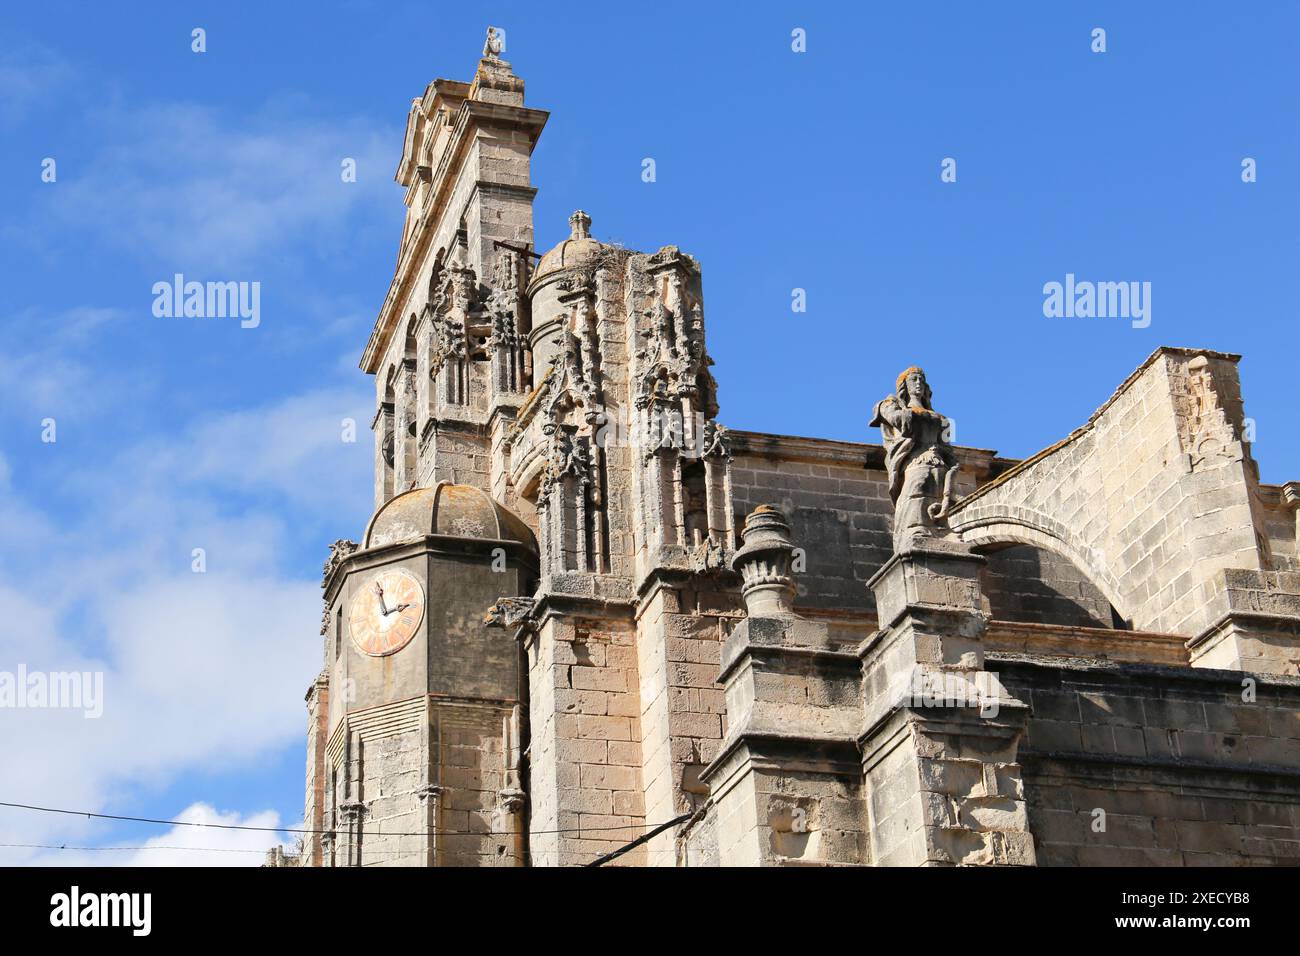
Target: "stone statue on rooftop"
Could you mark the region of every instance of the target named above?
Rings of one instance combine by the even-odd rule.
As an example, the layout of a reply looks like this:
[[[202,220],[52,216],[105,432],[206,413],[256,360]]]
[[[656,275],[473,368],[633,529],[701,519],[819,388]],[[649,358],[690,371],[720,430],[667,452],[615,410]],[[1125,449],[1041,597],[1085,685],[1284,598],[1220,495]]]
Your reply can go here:
[[[895,394],[879,401],[875,406],[870,426],[881,427],[890,495],[894,505],[894,546],[897,553],[918,538],[945,536],[952,534],[947,525],[947,514],[952,504],[954,484],[958,469],[955,453],[947,438],[948,421],[931,406],[931,392],[922,369],[912,365],[897,377]]]
[[[504,46],[501,35],[495,27],[489,25],[487,32],[485,43],[483,49],[482,56],[486,58],[498,58],[503,50]]]

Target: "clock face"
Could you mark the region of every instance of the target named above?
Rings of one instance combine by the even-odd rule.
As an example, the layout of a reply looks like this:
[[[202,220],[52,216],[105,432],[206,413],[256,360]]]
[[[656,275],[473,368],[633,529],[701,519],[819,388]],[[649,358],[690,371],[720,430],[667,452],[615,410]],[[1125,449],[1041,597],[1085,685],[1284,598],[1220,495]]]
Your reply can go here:
[[[359,651],[370,656],[385,656],[398,652],[411,641],[423,618],[425,597],[421,583],[413,573],[401,568],[389,568],[377,572],[365,579],[352,596],[349,617],[351,639]]]

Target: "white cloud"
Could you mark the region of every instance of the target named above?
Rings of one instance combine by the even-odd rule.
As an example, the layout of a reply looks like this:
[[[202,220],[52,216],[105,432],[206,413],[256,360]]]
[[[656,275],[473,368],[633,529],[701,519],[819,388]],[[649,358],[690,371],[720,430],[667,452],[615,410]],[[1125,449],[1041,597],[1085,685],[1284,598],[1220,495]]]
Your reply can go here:
[[[355,466],[372,458],[373,437],[369,427],[373,393],[365,384],[351,389],[320,390],[293,397],[272,408],[225,415],[197,427],[187,447],[181,451],[187,475],[193,480],[203,480],[245,490],[267,489],[324,511],[334,505],[345,507],[366,500],[368,489],[342,479],[350,473],[344,463],[352,463],[351,475],[365,474]],[[351,419],[351,442],[344,442],[345,419]],[[329,480],[318,480],[322,474],[331,476]]]
[[[277,827],[281,825],[279,815],[271,810],[245,817],[234,812],[221,813],[205,803],[195,803],[176,817],[178,821],[204,824],[204,827],[178,826],[146,842],[143,849],[137,850],[127,861],[130,866],[242,866],[261,862],[267,850],[281,842],[280,834],[266,831],[219,829],[212,826]]]
[[[0,352],[0,390],[11,405],[35,416],[61,418],[81,415],[112,400],[128,376],[124,370],[97,368],[94,361],[95,331],[125,317],[122,309],[79,307],[52,311],[30,308],[19,311],[0,322],[0,332],[7,342],[22,343],[23,350],[10,348]],[[33,436],[39,427],[38,419],[32,418]]]
[[[76,866],[172,866],[227,867],[260,865],[270,848],[285,842],[286,836],[274,830],[282,825],[278,813],[269,810],[245,816],[233,811],[221,812],[204,802],[196,802],[171,818],[181,824],[201,824],[173,826],[153,837],[132,843],[112,843],[94,846],[69,844],[62,850],[36,849],[29,865]],[[272,829],[229,829],[235,826]]]
[[[89,720],[78,710],[0,709],[0,738],[6,741],[2,800],[90,810],[127,806],[144,790],[165,788],[190,768],[238,768],[303,737],[306,719],[301,696],[321,665],[320,594],[316,563],[286,573],[286,555],[303,550],[298,522],[329,527],[339,514],[354,513],[368,498],[369,430],[362,421],[358,445],[339,442],[340,411],[356,411],[368,389],[319,390],[197,422],[168,442],[157,438],[122,452],[118,460],[85,467],[67,480],[91,505],[84,514],[52,513],[17,494],[12,482],[0,482],[0,515],[26,515],[27,529],[43,528],[42,567],[28,566],[22,549],[0,551],[0,670],[90,671],[103,674],[103,715]],[[104,826],[83,819],[0,809],[0,843],[92,842]],[[3,863],[40,858],[37,850],[0,849]],[[207,572],[193,573],[190,549],[196,545],[206,550]],[[306,533],[324,540],[361,529],[331,527]]]
[[[160,268],[159,280],[171,280],[171,270],[187,273],[187,278],[261,280],[264,269],[282,267],[284,256],[306,251],[344,255],[357,234],[350,221],[359,209],[399,211],[392,176],[401,132],[360,120],[315,116],[300,103],[276,104],[233,121],[202,105],[166,103],[139,107],[109,106],[88,120],[104,147],[80,167],[78,175],[61,176],[58,188],[47,192],[55,232],[45,232],[46,240],[57,240],[60,229],[88,232],[106,244],[129,252]],[[340,174],[344,158],[357,160],[357,182],[344,182]]]
[[[243,767],[303,738],[306,716],[301,696],[321,665],[319,566],[327,540],[358,533],[370,495],[372,390],[353,369],[353,386],[319,388],[205,416],[181,428],[136,439],[114,429],[115,448],[52,474],[44,488],[25,471],[46,448],[37,445],[40,417],[71,418],[82,416],[120,428],[107,411],[157,402],[158,370],[105,360],[104,335],[125,309],[21,310],[0,323],[0,334],[15,346],[0,353],[0,383],[18,433],[31,421],[32,445],[0,455],[0,670],[89,671],[103,675],[103,715],[90,721],[78,710],[0,709],[5,768],[0,800],[89,810],[133,812],[143,795],[174,785],[188,771]],[[354,321],[369,329],[356,303],[331,300],[307,281],[332,256],[346,256],[368,222],[402,211],[392,179],[401,130],[324,115],[310,104],[281,102],[237,119],[191,104],[124,105],[120,99],[100,98],[84,121],[90,153],[60,167],[57,187],[38,191],[30,220],[5,233],[59,253],[65,236],[136,259],[168,281],[175,270],[192,279],[261,279],[263,270],[302,287],[293,294],[300,311],[324,314],[315,336],[343,334]],[[0,60],[0,123],[19,121],[72,75],[68,67],[39,51]],[[104,822],[0,808],[0,843],[95,844],[106,831]],[[84,862],[195,862],[258,863],[256,854],[189,854],[159,847],[193,845],[197,834],[242,849],[237,832],[180,828],[150,841],[153,850],[87,853]],[[259,797],[246,806],[219,811],[200,803],[183,811],[202,819],[278,820]],[[0,848],[0,862],[71,862],[72,853]],[[339,174],[344,157],[357,160],[358,183],[344,183]],[[207,573],[191,572],[191,551],[206,551]],[[356,421],[356,444],[341,441],[343,418]],[[275,839],[258,834],[247,848],[266,849]],[[152,301],[144,285],[140,309]]]
[[[11,126],[20,123],[37,107],[52,102],[59,92],[73,77],[74,72],[67,63],[51,51],[41,46],[29,46],[25,48],[0,53],[0,125]]]

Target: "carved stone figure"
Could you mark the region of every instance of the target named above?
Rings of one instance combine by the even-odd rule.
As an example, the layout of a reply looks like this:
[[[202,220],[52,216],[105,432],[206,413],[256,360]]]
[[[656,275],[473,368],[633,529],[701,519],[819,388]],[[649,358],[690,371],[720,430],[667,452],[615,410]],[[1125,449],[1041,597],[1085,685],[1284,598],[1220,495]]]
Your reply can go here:
[[[922,369],[912,365],[898,376],[895,394],[876,403],[870,425],[880,427],[885,448],[890,495],[894,505],[894,551],[901,551],[916,538],[951,535],[947,525],[947,513],[952,503],[954,483],[958,468],[954,450],[946,438],[947,420],[932,408],[931,392]]]
[[[716,457],[730,460],[731,455],[727,429],[713,420],[705,420],[701,444],[702,448],[701,457],[707,458]]]
[[[568,431],[560,429],[553,436],[547,466],[542,478],[544,490],[549,490],[550,486],[566,475],[572,475],[584,486],[590,482],[592,464],[589,451],[584,442]]]
[[[721,569],[726,567],[726,550],[724,544],[712,534],[704,537],[693,549],[690,557],[693,571],[702,572],[709,572]]]
[[[496,627],[516,627],[526,619],[533,609],[535,602],[533,597],[501,597],[488,609],[483,620],[486,625]]]

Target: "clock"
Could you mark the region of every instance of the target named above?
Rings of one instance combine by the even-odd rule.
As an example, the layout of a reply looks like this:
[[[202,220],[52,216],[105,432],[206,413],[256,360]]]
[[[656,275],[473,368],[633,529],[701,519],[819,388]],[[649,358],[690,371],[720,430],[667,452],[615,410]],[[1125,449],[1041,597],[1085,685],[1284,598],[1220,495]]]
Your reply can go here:
[[[403,568],[389,568],[378,571],[364,581],[352,596],[349,621],[352,642],[358,650],[369,656],[381,657],[393,654],[405,647],[412,639],[423,618],[425,606],[424,589],[416,576]]]

